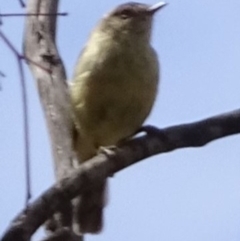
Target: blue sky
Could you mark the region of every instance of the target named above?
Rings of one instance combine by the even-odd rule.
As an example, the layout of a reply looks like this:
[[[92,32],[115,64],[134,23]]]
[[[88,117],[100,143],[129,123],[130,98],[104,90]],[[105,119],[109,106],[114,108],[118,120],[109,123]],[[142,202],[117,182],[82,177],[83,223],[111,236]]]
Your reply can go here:
[[[105,212],[105,229],[99,236],[87,236],[87,241],[100,240],[107,240],[196,241],[238,241],[240,236],[240,136],[233,136],[213,142],[202,148],[188,148],[153,157],[116,174],[110,181],[109,202]],[[161,62],[161,82],[159,95],[152,113],[146,122],[161,127],[170,126],[174,124],[186,123],[239,108],[240,98],[239,92],[240,88],[240,29],[239,0],[220,1],[212,0],[169,0],[169,5],[156,15],[155,20],[152,42],[159,55]],[[1,80],[2,89],[0,93],[0,201],[0,234],[4,231],[12,218],[23,208],[25,196],[24,162],[22,108],[19,76],[15,58],[0,39],[0,70],[8,76]],[[58,31],[58,46],[70,79],[78,54],[86,41],[90,31],[103,14],[124,1],[111,0],[97,1],[61,1],[60,10],[69,12],[69,17],[59,18]],[[50,148],[47,132],[34,81],[26,66],[25,67],[29,105],[33,197],[37,197],[54,182]],[[23,18],[7,18],[1,28],[20,51],[22,46]],[[1,13],[22,12],[17,1],[2,1],[0,5]],[[156,3],[147,0],[145,2],[151,4]],[[38,238],[43,235],[40,231]]]

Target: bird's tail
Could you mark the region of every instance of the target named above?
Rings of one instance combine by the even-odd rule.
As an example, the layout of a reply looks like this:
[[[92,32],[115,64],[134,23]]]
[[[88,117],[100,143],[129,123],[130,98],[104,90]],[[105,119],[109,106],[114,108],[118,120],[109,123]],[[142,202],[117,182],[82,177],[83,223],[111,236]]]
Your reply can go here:
[[[91,190],[84,192],[74,205],[75,207],[74,214],[73,227],[74,231],[78,234],[91,233],[97,233],[101,231],[103,226],[103,209],[105,205],[106,199],[106,181],[103,181]]]

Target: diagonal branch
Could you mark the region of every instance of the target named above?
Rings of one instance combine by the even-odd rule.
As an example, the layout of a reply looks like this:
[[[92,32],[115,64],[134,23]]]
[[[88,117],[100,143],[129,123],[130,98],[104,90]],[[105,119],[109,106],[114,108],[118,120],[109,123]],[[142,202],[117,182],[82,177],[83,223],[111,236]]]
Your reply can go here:
[[[5,234],[2,241],[22,241],[29,240],[31,236],[42,224],[65,204],[78,195],[88,190],[101,181],[119,171],[148,157],[158,154],[167,152],[181,148],[188,147],[200,147],[214,140],[235,134],[240,133],[240,108],[238,110],[217,116],[212,117],[195,123],[179,125],[160,130],[154,127],[146,127],[147,134],[124,143],[119,148],[103,152],[89,161],[82,164],[79,169],[50,188],[29,206],[28,210],[21,213],[14,219],[10,227]]]

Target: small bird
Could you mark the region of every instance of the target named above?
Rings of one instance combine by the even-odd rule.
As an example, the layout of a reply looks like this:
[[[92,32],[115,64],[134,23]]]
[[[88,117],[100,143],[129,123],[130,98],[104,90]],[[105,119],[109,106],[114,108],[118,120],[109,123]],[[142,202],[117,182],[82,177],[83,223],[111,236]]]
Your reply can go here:
[[[156,52],[150,44],[153,17],[156,12],[163,7],[167,3],[161,2],[151,6],[144,4],[131,2],[120,5],[101,19],[97,26],[92,32],[86,45],[79,57],[75,70],[73,80],[70,86],[70,91],[73,108],[76,131],[74,139],[74,147],[79,163],[84,162],[96,155],[99,147],[116,145],[121,141],[131,137],[140,128],[150,112],[154,103],[156,97],[159,79],[159,64]],[[79,234],[90,233],[97,233],[101,231],[103,226],[103,209],[105,205],[106,180],[91,190],[84,192],[75,204],[74,217],[74,231]]]

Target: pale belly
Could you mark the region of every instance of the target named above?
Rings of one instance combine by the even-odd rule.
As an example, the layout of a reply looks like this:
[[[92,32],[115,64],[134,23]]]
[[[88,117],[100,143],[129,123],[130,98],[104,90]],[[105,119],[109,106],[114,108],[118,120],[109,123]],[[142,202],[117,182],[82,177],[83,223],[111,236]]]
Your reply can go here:
[[[101,61],[83,72],[79,71],[76,76],[74,84],[71,92],[79,135],[77,149],[80,159],[85,160],[93,156],[97,149],[101,146],[115,145],[120,141],[132,135],[141,127],[151,110],[156,96],[158,81],[158,63],[153,50],[152,55],[145,55],[144,52],[137,58],[132,58],[133,54],[129,53],[129,57],[123,61],[122,55],[117,55],[110,59],[99,58]],[[152,49],[146,49],[149,51]]]
[[[101,84],[100,88],[95,81],[94,87],[97,91],[101,90],[101,93],[93,94],[95,91],[91,88],[91,95],[85,97],[82,110],[79,109],[78,116],[81,116],[80,124],[83,130],[93,141],[95,147],[102,146],[114,145],[121,140],[133,135],[141,126],[151,110],[156,94],[156,84],[147,81],[145,82],[140,80],[135,83],[131,82],[131,84],[127,83],[121,83],[120,85],[114,84]]]

